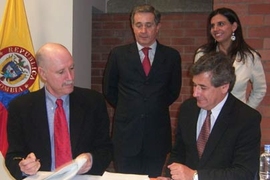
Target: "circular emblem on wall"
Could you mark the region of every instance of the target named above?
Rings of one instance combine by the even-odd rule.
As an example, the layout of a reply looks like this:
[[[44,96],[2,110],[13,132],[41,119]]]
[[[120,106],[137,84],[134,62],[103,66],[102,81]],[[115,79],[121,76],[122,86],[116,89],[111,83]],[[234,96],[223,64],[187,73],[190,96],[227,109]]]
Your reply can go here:
[[[37,69],[37,64],[34,56],[27,49],[17,46],[10,46],[0,50],[0,90],[9,93],[19,93],[24,91],[30,87],[34,82],[37,77],[38,74]]]

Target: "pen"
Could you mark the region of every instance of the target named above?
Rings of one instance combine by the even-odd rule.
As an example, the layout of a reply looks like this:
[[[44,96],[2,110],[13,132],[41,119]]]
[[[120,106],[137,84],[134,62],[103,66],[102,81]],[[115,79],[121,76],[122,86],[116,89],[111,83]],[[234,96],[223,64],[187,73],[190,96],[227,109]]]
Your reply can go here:
[[[13,157],[13,160],[20,160],[20,161],[26,158],[20,157]],[[41,160],[39,159],[35,159],[36,162],[39,162]]]
[[[13,160],[23,160],[25,158],[21,157],[13,157]]]

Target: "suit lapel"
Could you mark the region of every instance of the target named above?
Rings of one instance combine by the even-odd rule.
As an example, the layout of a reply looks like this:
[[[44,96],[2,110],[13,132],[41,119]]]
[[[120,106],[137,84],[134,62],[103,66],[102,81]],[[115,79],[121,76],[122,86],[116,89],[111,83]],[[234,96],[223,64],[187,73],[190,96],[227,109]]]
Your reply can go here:
[[[166,56],[165,58],[163,50],[162,45],[157,42],[157,45],[155,53],[154,59],[149,75],[148,75],[149,77],[154,76],[154,75],[158,70],[160,66],[163,66],[161,65],[165,62],[163,61],[166,61]]]
[[[191,118],[189,119],[195,119],[195,121],[191,121],[191,128],[190,126],[191,131],[189,132],[193,133],[191,135],[191,142],[195,142],[191,145],[193,146],[192,149],[194,149],[196,152],[196,154],[199,162],[199,158],[197,148],[197,140],[196,136],[197,132],[197,125],[198,117],[200,112],[200,108],[198,107],[196,102],[195,102],[194,106],[195,107],[191,108],[196,110],[191,112]]]
[[[233,98],[232,100],[230,93],[218,117],[212,130],[207,143],[203,154],[200,162],[200,166],[203,166],[204,163],[207,162],[208,159],[211,158],[211,154],[214,150],[219,142],[219,141],[227,129],[229,124],[231,120],[230,116],[231,110],[231,109],[233,106]]]
[[[83,108],[83,104],[81,104],[80,97],[77,97],[76,90],[75,88],[74,90],[70,95],[70,136],[71,140],[72,152],[73,152],[77,145],[78,139],[80,137],[80,133],[82,126],[84,114]]]
[[[46,107],[45,93],[45,89],[43,88],[35,93],[37,93],[37,100],[33,103],[31,108],[33,113],[31,118],[33,126],[41,132],[39,133],[43,135],[41,136],[40,137],[44,140],[40,140],[40,142],[45,142],[44,147],[45,147],[47,152],[49,153],[51,151],[50,147],[51,147],[50,143],[49,128],[48,123],[48,119]],[[36,118],[38,117],[39,119]]]
[[[138,50],[137,45],[136,43],[132,43],[129,47],[128,52],[128,54],[126,54],[126,59],[130,61],[130,63],[131,67],[135,69],[135,71],[136,71],[143,76],[146,77],[143,68],[140,58]]]

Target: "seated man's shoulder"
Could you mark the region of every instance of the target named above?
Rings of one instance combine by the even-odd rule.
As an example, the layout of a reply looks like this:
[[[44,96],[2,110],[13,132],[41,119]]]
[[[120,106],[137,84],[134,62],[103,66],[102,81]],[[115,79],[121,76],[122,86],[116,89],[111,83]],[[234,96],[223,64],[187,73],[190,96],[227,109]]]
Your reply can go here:
[[[228,106],[226,107],[231,109],[231,111],[230,115],[234,117],[235,121],[239,121],[240,122],[245,121],[246,123],[250,122],[255,123],[260,123],[262,117],[261,116],[260,112],[244,103],[238,99],[236,98],[235,97],[235,102],[232,104],[226,105]]]
[[[12,104],[16,103],[14,104],[28,104],[33,101],[36,101],[42,94],[43,92],[44,94],[43,89],[39,89],[39,90],[31,92],[28,92],[28,91],[21,94],[17,96],[13,99],[12,99],[10,103]]]

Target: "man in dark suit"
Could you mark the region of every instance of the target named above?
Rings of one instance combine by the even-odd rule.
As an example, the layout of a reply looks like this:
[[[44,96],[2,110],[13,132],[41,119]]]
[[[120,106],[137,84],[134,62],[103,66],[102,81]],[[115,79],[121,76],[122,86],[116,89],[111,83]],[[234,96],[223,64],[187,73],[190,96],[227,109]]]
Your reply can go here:
[[[102,174],[109,164],[112,156],[112,144],[109,135],[109,120],[105,100],[101,94],[93,90],[74,87],[74,64],[72,56],[64,46],[54,43],[45,44],[37,53],[36,56],[40,76],[44,82],[45,87],[37,91],[19,97],[10,103],[8,110],[8,138],[9,146],[6,158],[6,165],[10,172],[16,179],[20,179],[24,176],[36,174],[37,170],[50,171],[55,169],[56,156],[54,135],[56,131],[54,128],[54,115],[57,107],[55,103],[57,99],[62,99],[68,127],[70,146],[71,144],[71,160],[79,156],[88,159],[77,174]]]
[[[235,81],[235,73],[228,57],[220,53],[214,53],[208,54],[202,57],[192,66],[191,70],[193,85],[193,98],[186,100],[181,106],[179,114],[179,120],[177,129],[175,145],[171,153],[167,168],[170,171],[166,174],[172,178],[157,178],[160,180],[170,179],[179,180],[186,180],[191,179],[198,180],[256,180],[259,166],[260,146],[260,140],[261,136],[260,127],[261,116],[259,112],[245,104],[236,98],[230,93]],[[200,157],[199,155],[198,143],[199,141],[200,133],[203,128],[204,121],[207,111],[211,111],[210,122],[210,134]]]
[[[170,47],[160,44],[156,39],[160,26],[160,13],[153,7],[149,5],[142,5],[134,8],[131,14],[131,22],[136,42],[126,45],[114,48],[111,52],[105,72],[103,91],[108,101],[115,109],[115,113],[113,131],[114,159],[115,167],[117,172],[128,173],[148,174],[151,177],[156,177],[161,174],[167,154],[171,148],[171,128],[169,106],[178,98],[181,87],[181,59],[178,51]],[[144,71],[143,64],[146,57],[149,57],[151,66],[149,73]],[[144,54],[143,50],[144,46],[150,48],[148,56]]]

